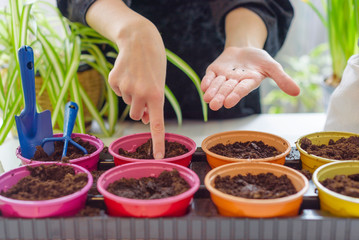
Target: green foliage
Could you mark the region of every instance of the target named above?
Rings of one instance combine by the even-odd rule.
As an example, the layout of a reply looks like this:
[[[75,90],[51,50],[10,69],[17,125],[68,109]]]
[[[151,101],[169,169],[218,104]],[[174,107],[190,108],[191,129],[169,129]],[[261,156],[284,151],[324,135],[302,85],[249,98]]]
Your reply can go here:
[[[292,57],[288,57],[284,69],[296,82],[300,86],[301,92],[299,96],[293,97],[288,95],[281,90],[275,87],[275,82],[270,82],[273,86],[273,90],[266,95],[263,99],[263,105],[269,107],[268,113],[302,112],[323,112],[324,110],[322,99],[322,91],[321,84],[324,80],[324,76],[328,76],[329,70],[328,68],[330,59],[327,54],[328,44],[322,44],[312,50],[308,55],[302,56],[298,58]]]
[[[359,0],[322,0],[322,5],[325,13],[323,14],[315,7],[311,1],[307,0],[302,0],[305,2],[313,9],[327,29],[330,52],[332,63],[332,68],[333,80],[332,85],[336,86],[339,83],[348,60],[353,55],[359,53],[359,49],[357,45],[357,42],[359,38]]]
[[[4,141],[10,130],[15,127],[14,115],[19,115],[23,107],[23,94],[21,85],[20,72],[17,56],[17,50],[23,45],[29,45],[34,49],[35,71],[39,73],[44,80],[39,95],[48,92],[49,100],[53,108],[52,115],[52,124],[62,129],[64,121],[63,107],[69,99],[80,105],[74,132],[85,133],[84,105],[88,109],[92,117],[98,124],[104,136],[110,136],[115,133],[115,127],[118,121],[118,115],[121,114],[120,121],[124,119],[128,113],[129,107],[122,113],[118,113],[118,99],[108,83],[107,78],[113,66],[106,58],[117,56],[118,50],[116,45],[103,37],[92,29],[81,24],[70,22],[62,16],[57,8],[45,1],[33,1],[27,4],[23,1],[9,0],[8,8],[0,9],[0,67],[4,67],[0,72],[0,111],[3,122],[0,128],[0,145]],[[78,79],[77,71],[82,63],[88,64],[103,76],[106,87],[105,96],[105,102],[102,108],[98,109]],[[202,97],[199,77],[185,62],[172,52],[167,51],[167,56],[170,61],[188,75],[197,89],[201,98],[203,108],[204,120],[207,121],[207,106]],[[175,97],[167,86],[164,93],[175,111],[179,125],[182,121],[181,109]],[[105,56],[99,48],[101,44],[111,45],[114,51]],[[49,9],[55,13],[53,15],[46,13]],[[37,105],[38,111],[42,111],[41,106]]]

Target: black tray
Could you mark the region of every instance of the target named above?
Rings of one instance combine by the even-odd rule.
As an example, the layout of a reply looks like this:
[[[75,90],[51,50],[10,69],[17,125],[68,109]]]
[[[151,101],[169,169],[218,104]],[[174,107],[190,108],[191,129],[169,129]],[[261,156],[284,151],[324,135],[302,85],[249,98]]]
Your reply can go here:
[[[0,239],[326,239],[359,239],[359,219],[351,218],[338,218],[320,210],[319,200],[312,182],[310,180],[310,188],[303,198],[300,214],[296,217],[284,218],[253,219],[249,218],[232,218],[219,215],[203,183],[204,177],[210,169],[203,151],[199,147],[193,157],[190,168],[196,172],[201,180],[201,184],[186,215],[181,217],[155,218],[133,218],[113,217],[106,215],[105,204],[101,195],[89,195],[87,205],[102,209],[100,216],[86,217],[53,218],[41,219],[0,218]],[[292,148],[291,153],[287,156],[285,165],[297,169],[301,169],[300,155],[296,149]],[[114,166],[112,155],[101,153],[98,170],[106,170]]]

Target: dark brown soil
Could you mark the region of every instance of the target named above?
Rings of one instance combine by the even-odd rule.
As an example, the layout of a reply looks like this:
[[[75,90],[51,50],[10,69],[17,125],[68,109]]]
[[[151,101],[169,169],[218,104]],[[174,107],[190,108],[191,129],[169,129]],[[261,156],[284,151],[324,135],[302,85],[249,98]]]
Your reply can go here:
[[[75,193],[83,188],[88,183],[88,176],[84,173],[75,174],[74,169],[70,166],[61,166],[54,164],[51,165],[42,165],[34,167],[29,166],[26,168],[30,171],[30,175],[23,178],[20,181],[5,192],[1,191],[1,195],[9,198],[21,200],[45,200],[57,198]]]
[[[152,143],[152,139],[149,139],[147,142],[141,145],[133,152],[129,152],[121,148],[119,149],[118,153],[123,156],[131,158],[140,159],[154,159],[153,154]],[[179,156],[184,154],[188,152],[189,150],[182,144],[175,142],[170,142],[166,140],[165,143],[165,158],[167,158]]]
[[[164,171],[157,177],[144,177],[139,179],[129,178],[123,178],[112,183],[108,186],[107,191],[116,195],[127,198],[138,199],[157,199],[169,197],[178,195],[190,189],[190,185],[182,178],[177,170],[173,169],[172,171]]]
[[[76,215],[78,216],[82,216],[80,217],[87,216],[99,216],[101,212],[101,209],[99,208],[97,208],[89,206],[85,206],[84,208],[80,210],[80,212]]]
[[[225,145],[221,143],[211,147],[209,150],[214,153],[224,156],[233,158],[248,159],[252,159],[273,157],[282,153],[275,148],[275,147],[265,144],[261,141],[249,141],[245,142],[240,142],[230,143]]]
[[[36,151],[32,160],[41,161],[61,161],[63,149],[64,142],[62,141],[54,141],[54,151],[50,156],[45,152],[41,146],[36,146]],[[86,156],[81,150],[69,143],[66,158],[65,156],[62,160],[63,162],[67,162],[72,159],[80,158],[81,157]],[[87,155],[89,155],[97,150],[96,146],[91,145],[90,142],[82,140],[80,137],[77,137],[72,139],[86,149],[88,153]]]
[[[359,137],[353,136],[347,138],[342,138],[336,141],[329,139],[328,145],[322,144],[324,145],[316,145],[312,144],[311,140],[307,138],[303,138],[300,143],[301,148],[308,152],[310,154],[321,157],[326,158],[337,160],[359,160]]]
[[[321,182],[322,185],[331,190],[340,194],[342,194],[348,196],[359,198],[359,174],[354,174],[350,175],[337,175],[333,178],[328,178]]]
[[[91,171],[91,173],[93,177],[93,185],[90,189],[88,193],[94,195],[100,195],[99,191],[97,189],[97,182],[99,178],[105,171],[106,170],[93,170],[95,171]]]
[[[233,177],[227,176],[222,177],[218,175],[215,179],[215,188],[222,192],[235,196],[252,199],[270,199],[279,198],[294,194],[297,192],[294,186],[289,178],[285,175],[278,177],[271,173],[260,173],[262,174],[254,175],[250,174],[244,175],[239,174]]]
[[[298,171],[304,175],[308,180],[311,180],[312,179],[312,175],[309,170],[303,169],[299,170],[296,171]]]

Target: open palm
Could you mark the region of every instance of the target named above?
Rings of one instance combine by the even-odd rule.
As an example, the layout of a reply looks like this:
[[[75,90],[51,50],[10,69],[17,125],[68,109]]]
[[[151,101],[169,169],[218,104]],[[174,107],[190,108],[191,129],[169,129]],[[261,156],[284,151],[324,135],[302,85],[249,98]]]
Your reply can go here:
[[[247,48],[227,47],[223,52],[207,69],[206,74],[202,79],[201,88],[204,92],[204,101],[207,102],[212,110],[217,110],[224,106],[226,108],[230,108],[236,105],[241,99],[260,86],[261,82],[266,78],[272,78],[281,89],[286,93],[293,96],[297,96],[300,92],[299,86],[284,71],[281,65],[277,62],[265,51],[261,49],[248,47]]]

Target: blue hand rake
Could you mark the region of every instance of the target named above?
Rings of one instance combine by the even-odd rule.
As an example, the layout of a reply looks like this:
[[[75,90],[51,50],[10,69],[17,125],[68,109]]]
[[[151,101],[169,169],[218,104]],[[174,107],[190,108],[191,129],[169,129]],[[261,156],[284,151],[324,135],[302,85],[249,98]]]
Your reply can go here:
[[[57,137],[45,138],[41,141],[43,146],[46,142],[53,141],[63,141],[64,143],[62,158],[66,156],[68,147],[69,142],[70,143],[80,150],[85,154],[87,154],[88,153],[86,149],[72,139],[71,136],[74,126],[78,110],[78,105],[75,103],[70,101],[65,105],[64,130],[63,137]]]

